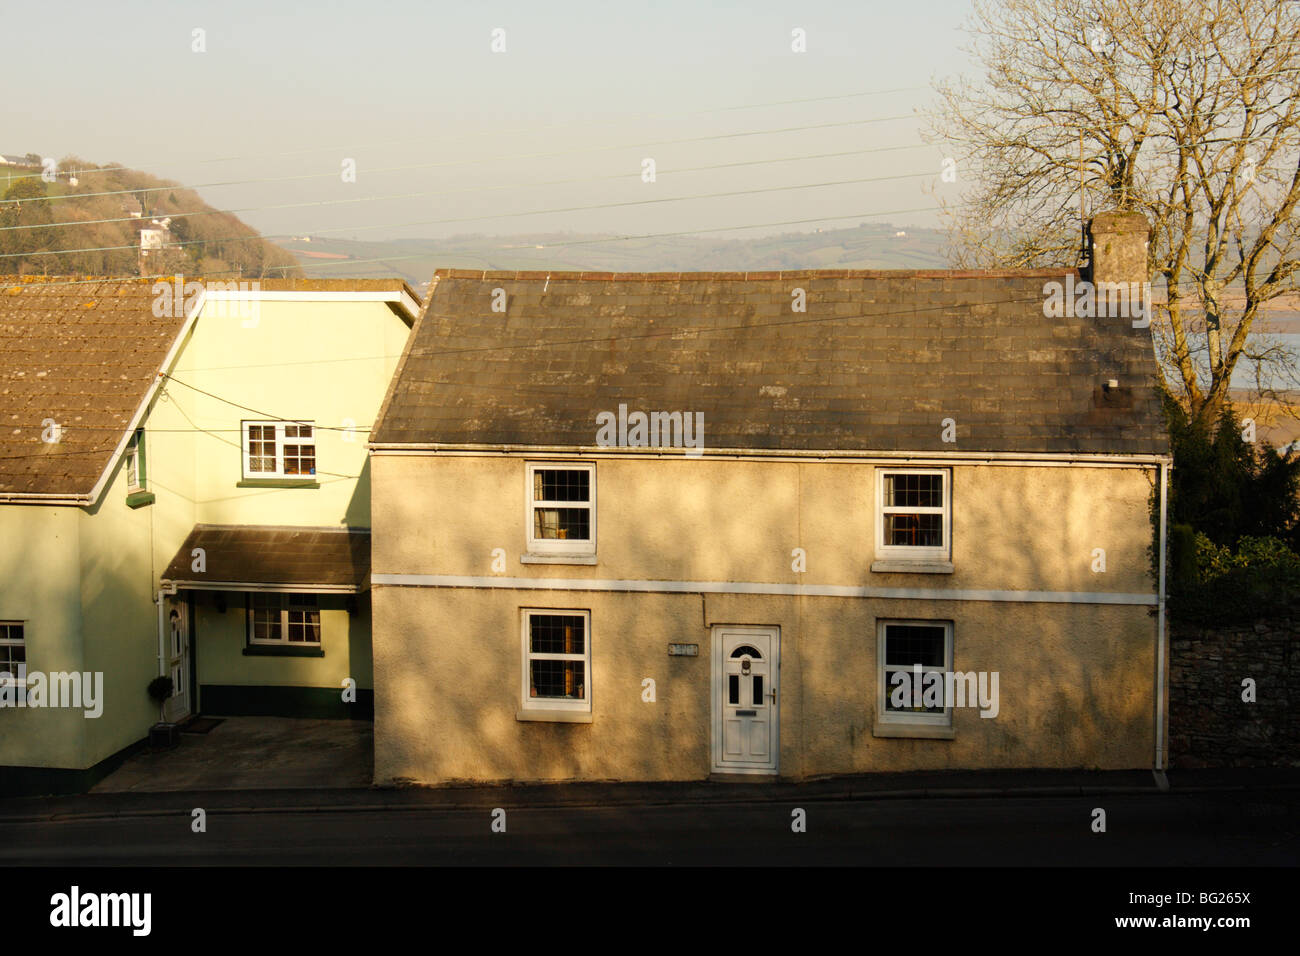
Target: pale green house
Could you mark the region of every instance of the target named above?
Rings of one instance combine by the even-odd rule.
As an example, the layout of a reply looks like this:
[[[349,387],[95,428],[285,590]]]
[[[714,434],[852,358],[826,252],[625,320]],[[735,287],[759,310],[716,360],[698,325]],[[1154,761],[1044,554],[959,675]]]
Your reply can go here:
[[[15,675],[0,681],[0,793],[53,792],[87,788],[143,739],[160,716],[177,723],[196,713],[370,717],[372,706],[369,593],[369,430],[421,304],[412,290],[399,280],[256,280],[239,283],[53,279],[11,280],[0,286],[0,542],[0,674]],[[146,688],[157,675],[173,678],[173,693],[160,710]]]

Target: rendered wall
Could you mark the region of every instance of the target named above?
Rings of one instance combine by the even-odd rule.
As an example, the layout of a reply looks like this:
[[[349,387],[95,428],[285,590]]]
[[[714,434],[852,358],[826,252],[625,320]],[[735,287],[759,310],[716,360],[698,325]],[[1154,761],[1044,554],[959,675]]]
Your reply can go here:
[[[79,528],[76,508],[9,505],[0,508],[0,593],[0,620],[25,621],[27,669],[40,672],[84,670],[78,572]],[[6,767],[84,767],[86,721],[80,711],[0,707],[0,776]]]
[[[725,623],[780,627],[780,773],[784,776],[953,768],[1134,768],[1151,766],[1154,749],[1155,608],[1139,605],[695,593],[677,594],[478,587],[375,586],[373,599],[376,696],[376,782],[417,781],[607,779],[700,779],[710,774],[710,626]],[[957,466],[953,473],[954,574],[873,573],[875,492],[872,466],[863,464],[601,459],[597,464],[597,565],[524,565],[524,458],[376,455],[371,459],[375,477],[373,557],[375,573],[493,576],[491,550],[505,548],[508,566],[500,577],[770,583],[893,588],[1154,594],[1148,561],[1150,470]],[[974,709],[954,711],[954,740],[876,738],[878,620],[942,620],[954,623],[954,670],[999,671],[1000,713],[990,720]],[[592,623],[591,724],[518,721],[521,607],[589,609]],[[669,658],[668,642],[700,644],[699,658]],[[807,574],[791,571],[791,549],[807,549]],[[641,680],[656,679],[657,702],[641,701]],[[1106,549],[1106,573],[1092,572],[1094,548]]]

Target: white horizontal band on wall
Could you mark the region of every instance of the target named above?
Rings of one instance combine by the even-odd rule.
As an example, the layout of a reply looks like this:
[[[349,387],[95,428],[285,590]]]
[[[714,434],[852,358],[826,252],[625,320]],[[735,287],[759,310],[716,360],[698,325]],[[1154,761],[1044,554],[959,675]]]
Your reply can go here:
[[[1139,593],[933,589],[913,588],[891,588],[744,582],[568,579],[449,575],[374,573],[371,578],[372,586],[414,587],[670,593],[718,593],[860,598],[1122,605],[1157,606],[1157,595]]]

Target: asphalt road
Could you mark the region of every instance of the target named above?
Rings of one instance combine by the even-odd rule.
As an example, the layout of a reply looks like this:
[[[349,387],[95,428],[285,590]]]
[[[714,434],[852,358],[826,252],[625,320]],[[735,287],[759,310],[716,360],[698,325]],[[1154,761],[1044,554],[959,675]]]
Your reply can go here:
[[[930,798],[593,807],[505,807],[505,832],[493,832],[491,809],[289,810],[212,810],[203,833],[192,832],[190,808],[179,793],[176,812],[32,821],[0,820],[0,865],[208,866],[213,865],[804,865],[811,864],[963,866],[1294,866],[1300,863],[1300,790],[1266,792],[1166,793],[1055,797]],[[806,811],[806,832],[792,832],[793,809]],[[1093,832],[1094,808],[1106,811],[1106,832]]]

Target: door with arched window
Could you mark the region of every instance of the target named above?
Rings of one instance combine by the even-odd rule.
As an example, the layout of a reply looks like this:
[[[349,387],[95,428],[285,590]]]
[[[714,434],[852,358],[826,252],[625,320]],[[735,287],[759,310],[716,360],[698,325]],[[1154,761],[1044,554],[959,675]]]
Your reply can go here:
[[[166,674],[172,678],[173,686],[172,696],[165,702],[165,719],[169,722],[180,723],[191,714],[189,687],[190,655],[189,638],[188,603],[184,596],[178,595],[168,598],[167,637],[166,649],[168,653]]]
[[[713,771],[726,773],[769,774],[777,772],[779,752],[779,629],[770,627],[720,626],[713,628]]]

